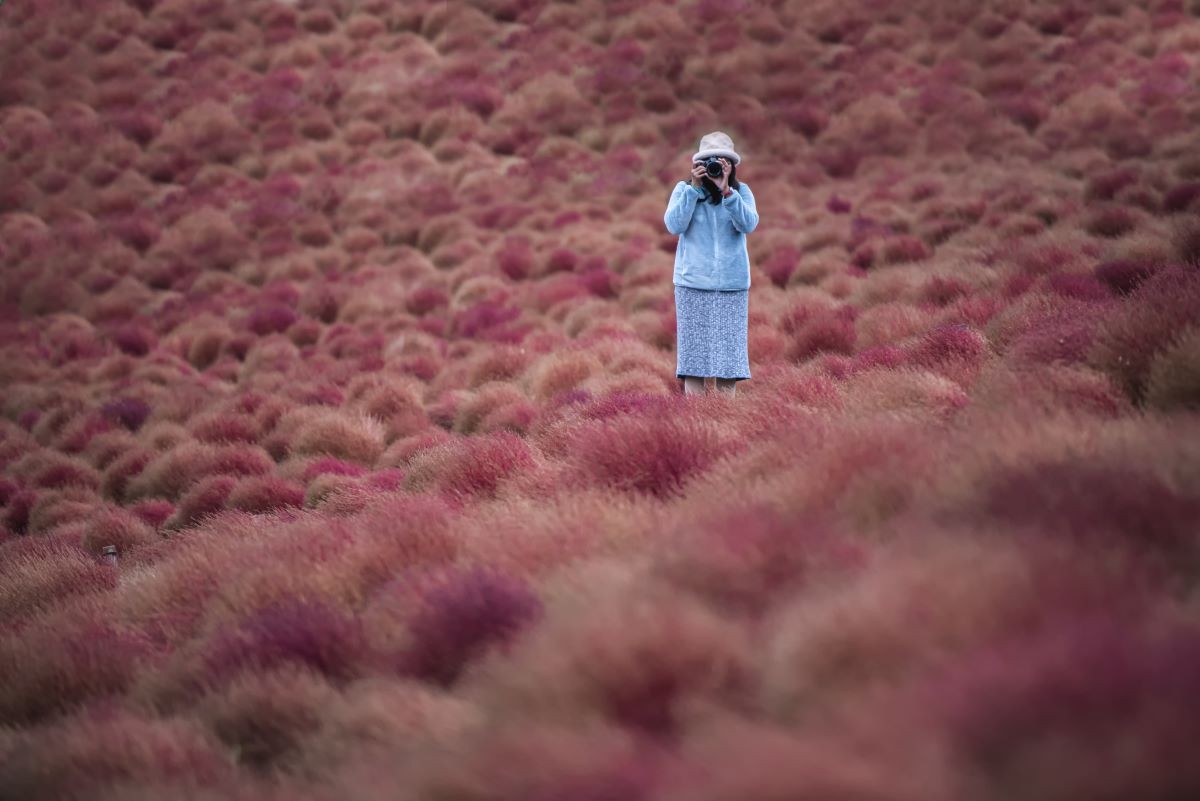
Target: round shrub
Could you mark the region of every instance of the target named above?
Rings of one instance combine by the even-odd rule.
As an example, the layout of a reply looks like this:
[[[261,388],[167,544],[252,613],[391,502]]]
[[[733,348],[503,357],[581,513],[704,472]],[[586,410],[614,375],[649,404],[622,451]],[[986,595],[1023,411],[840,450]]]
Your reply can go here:
[[[365,466],[373,466],[382,452],[384,445],[384,428],[377,418],[361,413],[347,414],[339,410],[319,410],[306,420],[294,436],[289,447],[289,454],[304,456],[327,455]]]
[[[1165,411],[1200,411],[1200,327],[1192,326],[1181,333],[1174,343],[1154,357],[1150,365],[1146,387],[1146,403],[1148,407]]]
[[[1098,324],[1096,339],[1089,354],[1089,364],[1110,375],[1132,401],[1139,405],[1144,402],[1151,364],[1159,353],[1169,348],[1177,334],[1200,318],[1200,271],[1181,265],[1170,265],[1157,271],[1138,286],[1121,306]]]
[[[417,491],[433,489],[458,497],[487,496],[494,495],[505,480],[534,467],[535,458],[531,447],[519,436],[511,432],[501,431],[488,434],[449,440],[416,452],[408,461],[408,470],[403,483],[404,488]]]
[[[521,581],[498,572],[484,568],[448,569],[421,580],[416,610],[409,624],[411,641],[399,660],[404,671],[424,680],[444,686],[452,685],[469,663],[490,649],[504,645],[538,617],[542,606],[533,591]]]
[[[304,497],[304,489],[299,484],[274,476],[252,476],[241,480],[234,486],[226,499],[225,507],[252,513],[266,512],[287,507],[299,507],[303,505]]]
[[[710,425],[684,417],[669,417],[618,417],[596,420],[579,426],[574,435],[575,447],[567,460],[574,482],[664,498],[681,493],[688,480],[706,469],[730,450]]]
[[[117,546],[118,556],[158,539],[152,527],[141,518],[130,511],[116,507],[108,507],[97,512],[86,521],[81,545],[92,554],[99,555],[107,545]]]
[[[203,661],[206,682],[221,684],[246,671],[262,671],[287,666],[305,667],[336,681],[348,680],[357,672],[366,654],[366,643],[359,620],[324,602],[295,598],[285,598],[264,607],[218,631],[208,643]]]
[[[218,512],[225,508],[225,503],[233,489],[239,483],[235,476],[218,475],[203,477],[181,497],[173,513],[164,524],[164,528],[175,530],[192,526],[199,522],[204,516]]]

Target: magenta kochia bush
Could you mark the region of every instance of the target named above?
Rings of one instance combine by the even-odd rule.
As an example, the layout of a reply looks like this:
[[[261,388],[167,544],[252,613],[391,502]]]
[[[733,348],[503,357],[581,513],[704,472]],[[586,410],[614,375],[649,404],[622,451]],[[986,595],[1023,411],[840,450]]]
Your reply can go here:
[[[285,331],[297,321],[298,315],[292,307],[284,303],[268,301],[255,306],[248,315],[246,321],[247,327],[258,336],[262,336]]]
[[[988,480],[979,511],[1009,524],[1044,531],[1045,535],[1086,544],[1089,550],[1106,545],[1125,546],[1133,555],[1161,556],[1180,570],[1189,570],[1200,551],[1200,533],[1195,526],[1200,517],[1200,494],[1173,487],[1140,469],[1109,464],[1072,461],[1047,461],[1004,469]]]
[[[521,310],[515,306],[492,300],[483,300],[455,313],[452,323],[454,334],[460,337],[485,339],[491,341],[513,341],[519,329],[512,324],[521,314]]]
[[[305,467],[301,477],[304,482],[309,482],[319,475],[328,474],[356,477],[367,473],[366,468],[337,458],[325,456],[316,458]]]
[[[102,413],[109,419],[132,431],[138,430],[152,411],[150,405],[141,399],[129,397],[123,397],[107,402],[102,408]]]
[[[361,624],[356,617],[321,601],[296,598],[287,598],[260,609],[247,618],[220,631],[209,644],[204,659],[203,682],[219,684],[245,669],[260,670],[287,665],[305,666],[335,680],[348,680],[360,667],[366,654],[366,642]]]
[[[539,615],[541,606],[537,596],[520,580],[489,569],[473,568],[469,569],[449,569],[422,580],[417,609],[410,623],[411,644],[399,658],[399,666],[405,672],[441,685],[453,684],[468,663],[492,647],[503,645]]]
[[[133,323],[127,323],[116,327],[112,334],[113,342],[122,353],[134,356],[144,356],[149,353],[157,341],[154,331],[150,326]]]
[[[1157,270],[1158,266],[1151,262],[1145,262],[1122,260],[1114,260],[1101,263],[1094,270],[1094,276],[1114,293],[1122,295],[1128,295]]]
[[[925,701],[945,727],[945,743],[982,786],[977,788],[980,797],[1002,795],[1019,786],[1022,797],[1073,800],[1139,798],[1192,798],[1200,791],[1200,768],[1189,752],[1200,733],[1196,700],[1200,695],[1200,629],[1174,622],[1149,628],[1146,622],[1107,611],[1065,620],[1058,625],[968,655],[930,679]],[[1054,768],[1031,769],[1051,752],[1055,753]]]

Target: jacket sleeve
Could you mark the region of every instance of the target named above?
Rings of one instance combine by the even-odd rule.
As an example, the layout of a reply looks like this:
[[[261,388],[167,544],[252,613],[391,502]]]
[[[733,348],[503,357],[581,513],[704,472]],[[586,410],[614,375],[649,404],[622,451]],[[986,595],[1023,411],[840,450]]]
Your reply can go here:
[[[673,234],[681,234],[687,229],[691,221],[700,193],[689,184],[680,180],[671,194],[664,217],[664,221],[667,231]]]
[[[738,190],[721,201],[729,213],[734,227],[739,231],[745,234],[752,232],[756,227],[759,221],[755,200],[749,186],[745,183],[740,183]]]

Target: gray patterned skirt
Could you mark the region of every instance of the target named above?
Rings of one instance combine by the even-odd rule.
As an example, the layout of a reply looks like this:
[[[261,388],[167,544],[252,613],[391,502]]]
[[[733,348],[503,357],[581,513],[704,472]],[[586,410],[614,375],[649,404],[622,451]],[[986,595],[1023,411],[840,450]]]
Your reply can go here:
[[[748,354],[748,289],[731,291],[706,290],[674,285],[677,325],[677,376],[715,377],[740,380],[751,378]]]

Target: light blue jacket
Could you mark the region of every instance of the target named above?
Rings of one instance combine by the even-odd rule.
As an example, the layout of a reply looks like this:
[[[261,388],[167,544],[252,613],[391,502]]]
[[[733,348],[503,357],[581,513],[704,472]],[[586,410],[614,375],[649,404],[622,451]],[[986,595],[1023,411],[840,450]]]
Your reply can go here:
[[[749,289],[750,273],[746,236],[756,228],[759,219],[753,194],[746,182],[739,182],[739,188],[716,205],[703,200],[705,193],[684,181],[679,181],[672,191],[664,217],[664,222],[668,231],[679,236],[675,257],[673,284],[707,290],[734,290]]]

